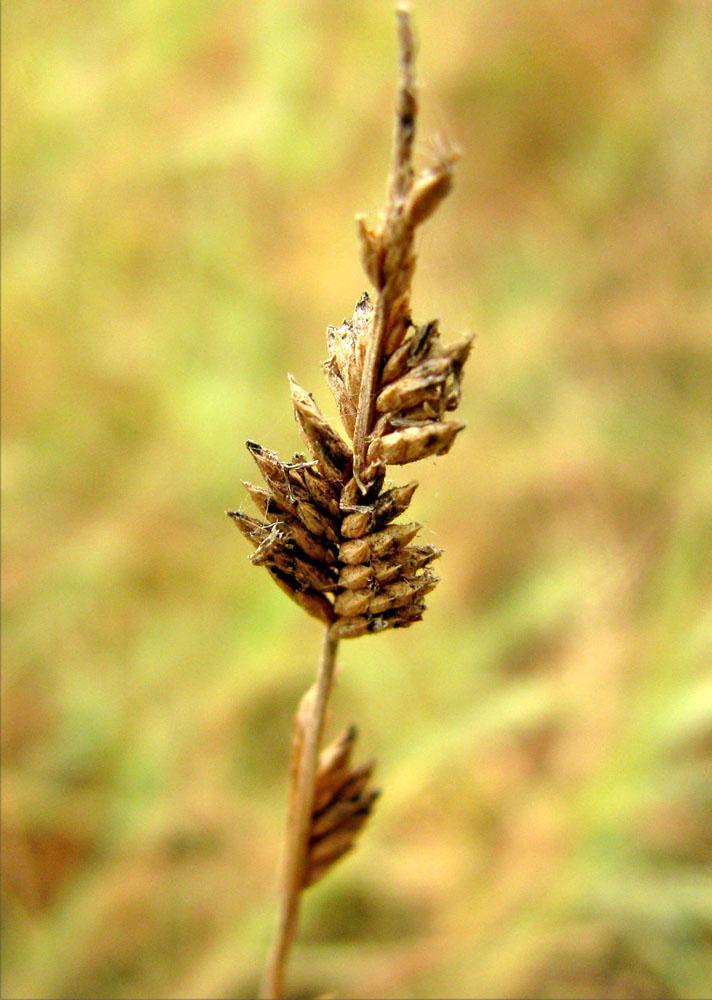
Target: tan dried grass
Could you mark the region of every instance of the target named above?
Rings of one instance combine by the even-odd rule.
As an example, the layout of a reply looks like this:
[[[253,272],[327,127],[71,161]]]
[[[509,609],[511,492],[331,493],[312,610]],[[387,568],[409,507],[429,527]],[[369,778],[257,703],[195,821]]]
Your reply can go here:
[[[441,552],[433,546],[411,544],[422,525],[394,521],[407,510],[417,486],[416,482],[384,489],[387,465],[402,465],[447,452],[464,425],[446,416],[458,406],[463,368],[472,344],[472,336],[448,346],[441,345],[437,320],[418,327],[410,316],[410,290],[415,267],[414,234],[450,191],[456,153],[440,148],[428,166],[417,174],[412,166],[417,106],[414,72],[414,41],[409,10],[397,8],[400,67],[393,154],[386,204],[374,229],[358,219],[362,264],[376,291],[373,298],[366,292],[357,303],[351,320],[327,331],[329,359],[322,365],[348,435],[345,440],[333,428],[312,397],[289,376],[295,418],[310,457],[300,452],[284,463],[277,454],[251,441],[247,445],[264,479],[266,488],[245,484],[261,516],[260,520],[235,511],[228,514],[255,548],[251,562],[264,566],[280,587],[306,611],[327,625],[322,658],[314,687],[303,698],[297,714],[290,772],[290,794],[279,924],[263,983],[263,997],[282,996],[287,959],[296,931],[301,892],[321,878],[349,850],[369,816],[378,793],[369,787],[373,763],[352,769],[350,759],[357,732],[352,728],[318,756],[333,679],[339,640],[409,626],[423,617],[424,599],[439,579],[428,566]]]

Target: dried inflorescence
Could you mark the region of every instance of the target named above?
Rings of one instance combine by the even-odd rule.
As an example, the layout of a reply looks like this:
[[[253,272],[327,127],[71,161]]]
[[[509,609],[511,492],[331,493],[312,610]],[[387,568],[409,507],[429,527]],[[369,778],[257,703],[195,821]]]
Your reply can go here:
[[[256,549],[251,561],[265,566],[279,585],[307,611],[330,625],[335,637],[346,638],[408,625],[422,617],[424,598],[438,579],[427,567],[441,553],[435,547],[411,544],[421,525],[393,522],[407,510],[417,484],[384,488],[386,466],[404,464],[447,452],[464,424],[445,418],[459,403],[462,372],[473,340],[469,337],[447,347],[441,344],[436,320],[417,327],[408,319],[398,322],[399,336],[390,333],[374,379],[374,423],[366,440],[365,459],[359,470],[355,448],[338,435],[311,396],[290,378],[294,414],[311,458],[297,453],[288,463],[253,441],[247,445],[263,476],[267,489],[245,484],[262,517],[261,521],[236,511],[229,514]],[[327,332],[329,357],[323,366],[349,438],[354,438],[366,357],[377,315],[367,292],[358,301],[352,319]]]
[[[399,519],[407,512],[418,484],[412,481],[400,486],[386,481],[387,468],[446,453],[464,425],[448,417],[459,403],[462,372],[473,341],[469,337],[448,346],[441,344],[437,321],[416,325],[410,313],[410,289],[415,266],[414,233],[450,191],[455,154],[439,149],[428,167],[416,175],[411,162],[417,109],[414,76],[414,42],[407,6],[397,7],[400,63],[394,149],[386,206],[374,228],[359,220],[362,263],[376,293],[360,297],[351,319],[327,330],[328,360],[322,365],[345,429],[345,438],[334,429],[313,398],[290,377],[293,411],[307,450],[287,461],[253,441],[247,445],[264,479],[265,487],[245,484],[260,518],[233,511],[230,516],[255,548],[251,561],[266,568],[278,584],[309,613],[327,624],[316,684],[303,697],[297,714],[290,766],[290,800],[279,920],[261,994],[268,998],[283,996],[286,961],[296,930],[300,895],[350,849],[371,812],[378,793],[369,789],[373,763],[351,768],[350,757],[356,734],[352,728],[318,757],[336,665],[338,640],[410,625],[423,616],[425,598],[438,582],[430,564],[441,554],[436,547],[415,542],[421,525]]]
[[[327,623],[334,638],[346,638],[409,625],[422,617],[425,597],[438,580],[428,565],[441,554],[434,546],[412,544],[421,525],[395,522],[408,509],[416,484],[384,487],[388,465],[402,465],[447,452],[464,424],[446,417],[458,406],[463,368],[473,342],[470,336],[446,347],[440,342],[437,320],[418,327],[410,316],[410,288],[415,265],[414,237],[417,227],[430,216],[451,188],[455,154],[439,149],[430,165],[415,176],[411,161],[417,108],[413,75],[413,43],[406,15],[400,15],[401,66],[393,159],[387,204],[375,229],[358,220],[364,269],[376,289],[375,304],[366,292],[356,304],[352,319],[326,331],[329,356],[323,367],[349,440],[339,436],[310,395],[290,377],[293,411],[310,457],[299,453],[288,462],[252,441],[247,445],[263,476],[267,489],[245,484],[262,517],[258,520],[236,511],[229,514],[256,549],[251,561],[265,566],[279,585],[309,613]]]
[[[426,566],[441,554],[435,547],[410,545],[421,525],[393,522],[408,509],[417,483],[384,488],[386,466],[405,464],[448,451],[463,424],[445,418],[459,401],[462,370],[471,346],[471,337],[444,348],[441,344],[436,321],[420,327],[411,324],[395,347],[384,357],[379,373],[375,403],[376,420],[367,442],[366,463],[358,477],[354,473],[354,450],[335,432],[311,396],[291,378],[292,401],[297,422],[312,459],[298,453],[288,462],[252,441],[247,446],[263,476],[267,489],[245,484],[262,517],[261,521],[236,511],[229,514],[256,548],[251,561],[266,567],[279,585],[309,613],[330,624],[335,637],[344,638],[411,624],[422,616],[424,598],[438,579]],[[366,346],[373,327],[374,309],[366,293],[357,304],[352,320],[328,331],[329,358],[324,367],[348,434],[353,436]]]
[[[372,789],[369,785],[375,762],[371,760],[357,767],[352,767],[350,759],[357,737],[357,728],[351,725],[344,733],[321,753],[317,774],[311,824],[304,875],[304,888],[318,882],[336,862],[353,848],[357,836],[363,828],[380,793],[378,789]]]

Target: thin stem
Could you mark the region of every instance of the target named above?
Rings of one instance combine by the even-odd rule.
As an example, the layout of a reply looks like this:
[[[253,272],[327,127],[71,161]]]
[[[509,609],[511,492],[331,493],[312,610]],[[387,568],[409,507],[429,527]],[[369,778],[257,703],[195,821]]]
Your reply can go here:
[[[290,803],[285,842],[285,853],[278,925],[267,963],[260,995],[265,1000],[278,1000],[283,994],[287,962],[296,932],[301,894],[304,887],[304,874],[312,817],[319,751],[328,703],[333,684],[338,643],[327,627],[322,648],[321,658],[314,687],[310,690],[306,718],[297,717],[294,750],[298,757],[298,769]]]
[[[391,166],[387,202],[379,238],[384,251],[382,282],[379,286],[372,331],[365,358],[353,439],[354,459],[354,474],[362,488],[359,475],[365,465],[369,434],[372,428],[374,407],[386,334],[389,328],[393,307],[403,289],[400,284],[409,271],[405,265],[411,253],[412,235],[403,224],[404,207],[413,183],[413,171],[412,158],[417,108],[414,68],[415,45],[409,7],[402,3],[397,9],[399,55],[399,80]]]
[[[413,167],[412,163],[417,107],[414,67],[415,57],[415,44],[409,6],[402,3],[396,10],[399,48],[399,78],[392,162],[388,201],[394,205],[404,200],[409,192],[413,178]]]

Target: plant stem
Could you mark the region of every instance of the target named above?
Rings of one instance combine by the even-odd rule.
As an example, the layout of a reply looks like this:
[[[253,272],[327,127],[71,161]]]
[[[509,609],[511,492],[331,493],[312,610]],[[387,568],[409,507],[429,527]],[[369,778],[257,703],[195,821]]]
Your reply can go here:
[[[285,839],[282,885],[280,895],[280,908],[277,929],[268,958],[260,994],[262,1000],[279,1000],[283,993],[287,962],[296,932],[312,816],[319,753],[328,702],[334,679],[338,639],[333,638],[327,626],[322,649],[321,658],[315,683],[308,696],[306,718],[299,712],[297,716],[294,749],[298,768],[291,792]]]
[[[417,104],[414,70],[415,45],[409,7],[402,3],[396,9],[399,47],[399,79],[391,166],[386,207],[379,235],[383,250],[383,272],[377,283],[377,299],[372,330],[365,358],[353,438],[354,475],[363,493],[366,487],[361,480],[361,473],[366,464],[369,434],[372,428],[377,387],[385,340],[392,318],[394,308],[409,284],[412,267],[407,266],[411,262],[413,238],[412,228],[404,224],[404,208],[413,183],[413,165],[412,160]]]

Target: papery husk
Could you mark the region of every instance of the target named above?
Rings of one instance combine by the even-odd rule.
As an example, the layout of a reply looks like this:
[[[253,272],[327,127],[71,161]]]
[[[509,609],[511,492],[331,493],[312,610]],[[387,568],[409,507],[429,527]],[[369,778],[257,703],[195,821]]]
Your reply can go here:
[[[376,763],[372,760],[355,768],[351,766],[351,757],[357,737],[356,726],[350,726],[342,735],[321,752],[316,778],[311,822],[304,873],[304,888],[314,884],[345,854],[353,848],[356,837],[367,821],[380,792],[368,786]]]

